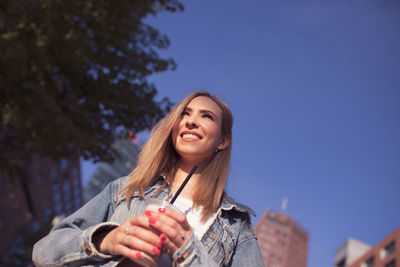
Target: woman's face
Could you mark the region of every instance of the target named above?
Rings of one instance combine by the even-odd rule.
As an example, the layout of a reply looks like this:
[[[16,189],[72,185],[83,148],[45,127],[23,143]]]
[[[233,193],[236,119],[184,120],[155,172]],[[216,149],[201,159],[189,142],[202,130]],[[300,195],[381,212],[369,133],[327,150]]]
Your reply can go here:
[[[212,156],[216,149],[221,150],[226,148],[229,144],[230,140],[228,136],[222,136],[221,132],[222,116],[222,110],[211,98],[204,96],[198,96],[189,103],[182,114],[180,119],[175,123],[172,136],[175,149],[183,160],[198,164],[207,160]]]

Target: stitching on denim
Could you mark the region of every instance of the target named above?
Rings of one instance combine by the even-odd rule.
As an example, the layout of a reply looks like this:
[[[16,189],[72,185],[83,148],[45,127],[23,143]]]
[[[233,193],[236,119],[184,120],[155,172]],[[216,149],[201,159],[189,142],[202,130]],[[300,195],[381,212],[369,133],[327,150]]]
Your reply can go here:
[[[210,237],[214,240],[216,240],[216,239],[210,232],[209,230],[207,233],[209,237]]]

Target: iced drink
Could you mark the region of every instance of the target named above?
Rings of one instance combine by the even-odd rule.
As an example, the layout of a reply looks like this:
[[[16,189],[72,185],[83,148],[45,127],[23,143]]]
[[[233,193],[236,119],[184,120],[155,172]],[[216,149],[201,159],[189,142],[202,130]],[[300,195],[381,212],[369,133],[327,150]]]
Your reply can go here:
[[[157,263],[161,256],[161,253],[157,255],[149,255],[143,252],[142,251],[142,256],[144,256],[140,259],[134,259],[133,262],[131,260],[124,258],[118,265],[118,267],[123,267],[127,266],[132,267],[136,266],[153,267],[157,266]],[[145,200],[145,210],[149,210],[157,213],[159,208],[167,208],[172,209],[178,212],[182,212],[179,209],[165,201],[153,198],[150,198]]]

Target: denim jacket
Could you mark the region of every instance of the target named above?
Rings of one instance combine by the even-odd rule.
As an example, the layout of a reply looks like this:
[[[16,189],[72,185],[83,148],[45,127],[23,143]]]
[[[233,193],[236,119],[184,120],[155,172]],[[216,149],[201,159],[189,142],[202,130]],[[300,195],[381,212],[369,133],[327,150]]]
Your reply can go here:
[[[33,262],[38,266],[117,266],[122,257],[103,254],[96,249],[92,241],[92,237],[95,232],[109,230],[119,226],[126,218],[144,213],[144,199],[134,193],[129,208],[124,194],[117,194],[129,177],[124,177],[111,182],[105,189],[77,211],[54,226],[50,233],[35,244],[33,250]],[[172,255],[173,266],[237,266],[241,267],[248,266],[264,266],[262,257],[255,234],[251,225],[249,214],[256,215],[248,207],[234,202],[230,197],[224,194],[220,207],[217,212],[217,217],[200,241],[193,233],[189,241]],[[160,180],[157,184],[144,190],[145,198],[153,197],[161,184]],[[164,199],[167,194],[167,189],[163,188],[157,198]]]

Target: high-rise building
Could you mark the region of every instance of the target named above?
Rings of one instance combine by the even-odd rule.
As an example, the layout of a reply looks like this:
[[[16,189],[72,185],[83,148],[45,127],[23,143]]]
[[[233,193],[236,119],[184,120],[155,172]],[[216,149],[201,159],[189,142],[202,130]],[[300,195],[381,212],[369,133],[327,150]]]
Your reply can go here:
[[[308,243],[308,232],[299,225],[296,221],[284,214],[271,211],[267,209],[257,224],[255,228],[264,261],[266,267],[306,267],[307,263]]]
[[[136,165],[137,159],[140,149],[135,140],[130,138],[122,139],[115,142],[112,147],[116,153],[116,158],[112,163],[104,162],[100,162],[99,165],[90,179],[88,185],[84,189],[83,193],[85,202],[89,201],[92,198],[104,189],[105,186],[114,179],[128,175],[132,171]]]
[[[15,243],[21,229],[29,222],[35,221],[40,224],[45,220],[49,220],[51,215],[69,215],[81,206],[82,200],[82,196],[80,170],[79,158],[69,159],[63,159],[59,162],[55,162],[49,159],[38,157],[33,157],[29,164],[27,162],[25,170],[27,175],[26,179],[12,179],[4,175],[0,174],[0,235],[2,239],[0,243],[0,255],[10,253],[10,249]]]
[[[336,251],[335,256],[335,267],[400,267],[400,227],[387,236],[376,245],[373,248],[367,245],[353,239],[350,239]],[[349,243],[349,240],[352,241],[353,245]],[[351,248],[349,250],[349,244]]]

